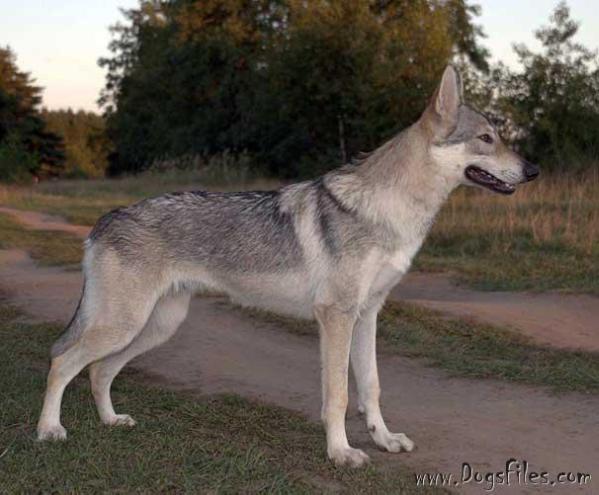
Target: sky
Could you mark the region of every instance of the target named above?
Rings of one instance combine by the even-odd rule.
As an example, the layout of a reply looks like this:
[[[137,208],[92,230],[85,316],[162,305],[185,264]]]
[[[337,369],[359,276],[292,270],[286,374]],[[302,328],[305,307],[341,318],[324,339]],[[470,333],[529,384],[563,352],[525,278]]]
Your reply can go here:
[[[0,0],[0,46],[9,45],[17,55],[17,63],[21,69],[30,73],[39,85],[44,86],[43,105],[51,109],[70,107],[74,109],[98,110],[96,102],[104,82],[105,73],[97,64],[98,58],[109,54],[107,47],[110,40],[109,26],[122,19],[119,8],[131,8],[139,3],[134,0]],[[482,43],[490,49],[493,60],[501,60],[511,66],[516,66],[516,58],[511,47],[514,42],[523,42],[533,48],[539,47],[532,32],[547,21],[558,0],[477,0],[482,8],[482,15],[478,20],[488,37]],[[578,41],[594,49],[599,48],[599,2],[595,0],[569,0],[572,16],[581,22]]]

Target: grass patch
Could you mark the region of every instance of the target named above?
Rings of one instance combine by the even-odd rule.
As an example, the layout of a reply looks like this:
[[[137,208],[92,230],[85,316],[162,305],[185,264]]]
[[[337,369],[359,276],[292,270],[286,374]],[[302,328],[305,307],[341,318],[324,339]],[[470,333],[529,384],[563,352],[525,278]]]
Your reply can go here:
[[[48,348],[61,330],[55,326],[25,324],[15,320],[16,312],[5,305],[0,305],[0,348],[2,404],[0,411],[0,492],[5,493],[319,493],[325,492],[430,494],[447,492],[415,486],[414,476],[397,464],[392,469],[378,469],[374,464],[362,470],[338,469],[326,460],[324,434],[321,427],[289,411],[248,401],[235,396],[200,398],[147,386],[135,373],[127,372],[115,382],[113,397],[117,409],[129,412],[139,421],[134,429],[107,428],[99,423],[86,378],[77,378],[66,391],[62,418],[71,435],[65,443],[38,443],[33,439],[44,388]]]
[[[524,336],[511,330],[452,317],[447,317],[435,311],[404,303],[387,302],[378,319],[378,333],[379,349],[383,352],[424,359],[427,364],[443,369],[454,375],[475,378],[492,378],[534,385],[548,386],[557,391],[599,392],[599,354],[595,353],[546,348],[536,345]],[[283,317],[263,311],[243,308],[242,312],[260,321],[279,325],[288,331],[301,335],[317,335],[317,328],[314,322]]]
[[[599,173],[589,173],[583,176],[558,175],[545,177],[519,188],[516,194],[510,197],[464,188],[455,192],[440,213],[422,250],[415,261],[416,268],[421,270],[448,271],[455,273],[459,282],[484,290],[554,290],[599,293]]]
[[[499,240],[477,235],[463,236],[457,234],[445,239],[434,239],[427,243],[415,261],[415,269],[423,271],[451,272],[453,280],[457,283],[481,290],[534,291],[560,290],[566,292],[584,292],[599,295],[599,251],[588,254],[567,245],[546,243],[539,245],[535,244],[528,233],[520,232],[505,240],[505,249]]]
[[[204,171],[171,171],[163,173],[148,173],[116,179],[68,180],[45,182],[29,188],[0,186],[0,204],[5,204],[20,209],[38,211],[62,216],[74,224],[93,226],[101,215],[117,207],[129,205],[142,199],[174,191],[193,190],[265,190],[274,189],[280,186],[280,181],[250,177],[242,179],[235,175],[235,182],[226,177],[213,177],[208,169]]]
[[[104,197],[66,196],[33,192],[28,190],[12,194],[10,200],[5,203],[17,209],[42,212],[61,216],[71,224],[93,226],[101,215],[116,208],[134,203],[137,198],[120,195],[108,195]]]
[[[394,302],[386,305],[379,318],[379,334],[385,351],[398,353],[412,357],[424,358],[431,364],[446,370],[455,375],[477,378],[494,378],[530,384],[547,386],[560,391],[599,392],[599,354],[595,353],[553,349],[534,345],[528,338],[510,330],[460,319],[445,317],[437,312],[412,305]]]
[[[18,248],[27,251],[33,259],[44,265],[71,265],[80,263],[82,254],[82,241],[78,238],[67,233],[61,232],[39,231],[26,229],[8,215],[0,214],[0,249]]]

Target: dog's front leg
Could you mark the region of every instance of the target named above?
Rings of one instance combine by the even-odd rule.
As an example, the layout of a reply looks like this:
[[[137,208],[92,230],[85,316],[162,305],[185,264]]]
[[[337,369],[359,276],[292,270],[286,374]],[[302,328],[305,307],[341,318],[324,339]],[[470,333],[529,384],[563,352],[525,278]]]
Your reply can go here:
[[[322,368],[323,394],[323,404],[322,415],[326,430],[328,457],[338,465],[349,465],[357,467],[368,461],[368,457],[363,451],[350,447],[347,438],[345,426],[345,418],[348,401],[348,374],[350,347],[353,328],[355,321],[355,313],[343,311],[333,305],[320,305],[315,307],[315,315],[320,327]]]
[[[370,310],[362,314],[355,325],[351,348],[351,360],[358,391],[360,412],[364,413],[368,430],[376,445],[390,452],[410,451],[414,449],[414,444],[404,433],[390,433],[383,419],[380,408],[380,389],[376,358],[376,328],[377,310]]]

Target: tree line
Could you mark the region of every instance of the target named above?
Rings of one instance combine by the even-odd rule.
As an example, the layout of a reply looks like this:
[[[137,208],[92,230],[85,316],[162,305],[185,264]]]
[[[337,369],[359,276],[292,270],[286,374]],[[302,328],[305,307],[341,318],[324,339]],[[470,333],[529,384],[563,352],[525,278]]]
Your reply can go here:
[[[104,116],[84,112],[40,110],[40,88],[16,66],[14,55],[9,49],[0,50],[0,180],[23,175],[85,177],[140,172],[157,164],[199,163],[182,157],[243,156],[257,172],[288,179],[312,176],[349,161],[360,152],[372,149],[419,117],[448,60],[461,67],[468,100],[493,117],[506,138],[530,158],[558,171],[597,168],[599,147],[599,74],[596,53],[577,42],[578,25],[564,2],[557,5],[547,25],[534,32],[542,46],[538,53],[521,44],[514,47],[520,63],[518,70],[490,60],[481,27],[476,23],[481,8],[467,0],[141,0],[137,8],[123,10],[124,21],[112,27],[111,55],[98,61],[108,74],[100,99]]]
[[[9,47],[0,49],[0,182],[29,182],[34,179],[45,179],[58,177],[75,178],[101,177],[105,175],[111,147],[106,135],[104,118],[92,112],[65,110],[48,110],[41,107],[42,88],[36,85],[30,74],[22,71],[18,68],[14,52]]]
[[[475,21],[481,8],[467,0],[174,0],[141,2],[138,8],[124,11],[126,22],[113,27],[112,56],[99,61],[109,74],[101,99],[107,120],[107,131],[115,147],[109,167],[112,173],[137,172],[163,159],[192,154],[248,153],[264,173],[287,178],[313,175],[347,161],[359,152],[372,149],[418,117],[431,94],[446,63],[451,60],[463,69],[468,98],[493,117],[509,141],[532,159],[542,162],[545,168],[572,170],[597,167],[599,145],[599,74],[596,54],[576,41],[578,26],[565,2],[558,3],[547,25],[534,32],[542,47],[538,54],[521,44],[514,46],[522,69],[490,63],[490,55],[481,42],[485,35]]]
[[[107,120],[107,131],[114,144],[110,172],[137,172],[162,159],[193,154],[248,153],[265,174],[288,178],[314,175],[351,158],[360,151],[373,148],[417,117],[438,81],[439,73],[450,58],[461,57],[479,70],[487,70],[487,52],[479,43],[482,31],[473,21],[480,9],[465,0],[172,0],[168,1],[142,1],[138,8],[124,11],[126,22],[113,27],[112,56],[99,61],[109,74],[101,100]]]
[[[66,110],[51,110],[43,109],[40,116],[45,122],[48,130],[62,137],[64,141],[65,159],[60,175],[67,178],[96,178],[104,176],[108,165],[108,158],[112,148],[105,131],[105,119],[100,115],[93,112]]]
[[[16,64],[16,58],[11,49],[0,47],[0,181],[14,182],[27,181],[35,176],[40,178],[58,176],[65,162],[64,144],[60,136],[48,130],[39,112],[41,100],[41,88],[35,85],[28,73],[19,70]]]

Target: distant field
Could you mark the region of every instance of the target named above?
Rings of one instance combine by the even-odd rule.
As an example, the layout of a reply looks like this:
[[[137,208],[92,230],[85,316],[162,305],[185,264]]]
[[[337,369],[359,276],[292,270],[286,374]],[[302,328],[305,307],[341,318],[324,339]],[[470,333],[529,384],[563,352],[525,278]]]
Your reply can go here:
[[[512,196],[506,197],[472,189],[462,188],[454,193],[441,212],[431,233],[415,263],[416,269],[431,271],[451,271],[459,282],[487,290],[557,290],[599,293],[599,173],[590,173],[582,177],[563,176],[546,176],[533,183],[524,185]],[[142,198],[170,191],[189,189],[234,190],[273,189],[280,185],[278,181],[231,175],[208,175],[195,172],[179,172],[158,175],[151,174],[115,180],[71,181],[46,182],[31,188],[0,188],[0,204],[8,204],[15,207],[59,214],[74,223],[92,225],[101,214],[115,207],[129,204]]]
[[[175,191],[200,189],[213,190],[267,190],[279,187],[280,182],[274,180],[255,178],[243,175],[230,174],[214,176],[206,173],[177,171],[176,173],[144,174],[140,176],[106,180],[68,180],[43,182],[33,187],[4,187],[0,185],[0,204],[10,205],[17,208],[46,212],[62,216],[72,223],[87,225],[93,225],[100,215],[114,208],[130,204],[145,198]]]

